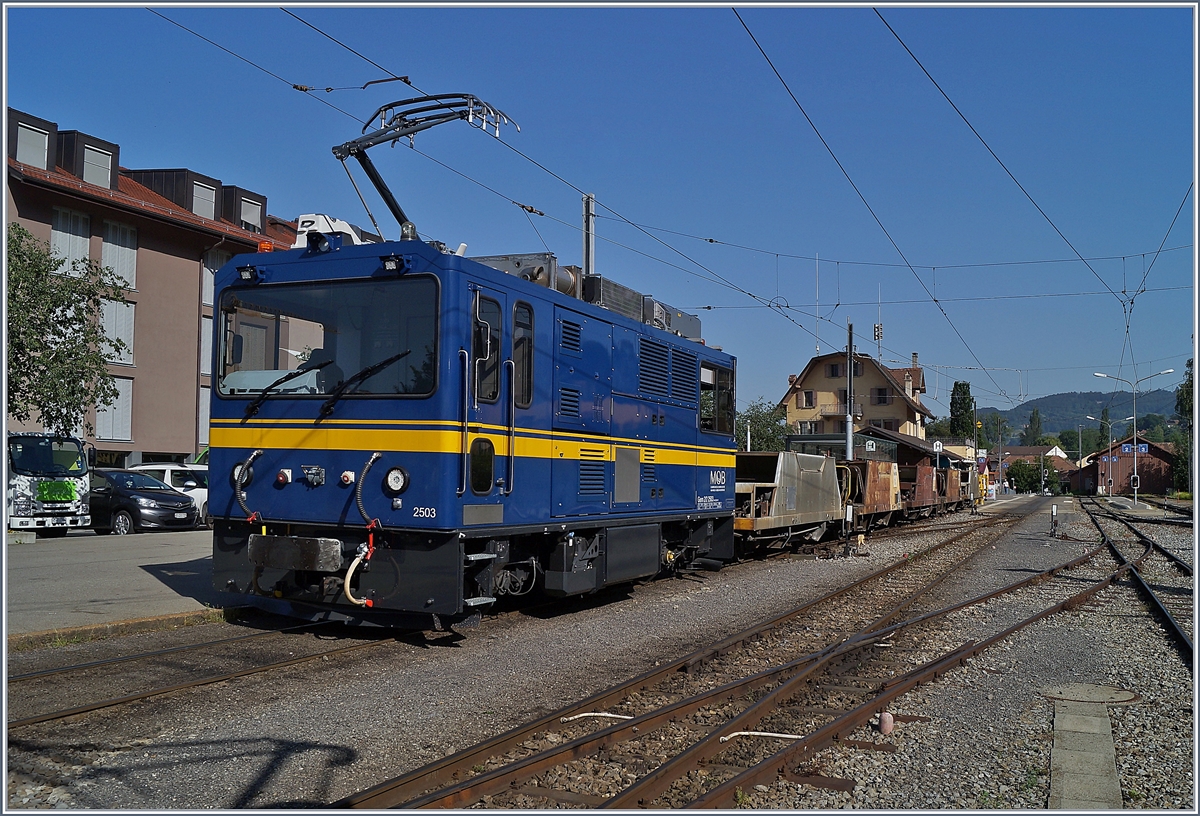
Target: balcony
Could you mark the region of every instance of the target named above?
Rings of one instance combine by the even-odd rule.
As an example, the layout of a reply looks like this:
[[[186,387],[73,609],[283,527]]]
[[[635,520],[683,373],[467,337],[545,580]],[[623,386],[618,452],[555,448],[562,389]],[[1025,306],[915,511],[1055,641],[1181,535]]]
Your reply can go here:
[[[847,404],[842,403],[836,404],[822,404],[819,410],[821,416],[840,417],[845,417],[847,413]],[[863,414],[863,407],[861,403],[855,403],[853,406],[853,415],[857,418],[861,418]]]

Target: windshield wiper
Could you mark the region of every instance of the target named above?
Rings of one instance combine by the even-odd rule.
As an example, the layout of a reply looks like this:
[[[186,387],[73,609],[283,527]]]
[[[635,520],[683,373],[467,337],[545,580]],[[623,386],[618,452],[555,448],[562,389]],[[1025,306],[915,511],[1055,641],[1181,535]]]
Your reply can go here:
[[[245,407],[245,418],[256,415],[260,406],[270,392],[282,384],[287,382],[311,371],[316,371],[334,362],[330,359],[306,368],[294,370],[279,378],[263,389],[261,393]]]
[[[409,354],[412,349],[408,349],[404,351],[377,363],[371,365],[359,371],[352,375],[336,387],[322,406],[319,413],[319,417],[325,417],[331,413],[335,404],[349,387],[354,384],[366,380],[388,366],[396,362]]]

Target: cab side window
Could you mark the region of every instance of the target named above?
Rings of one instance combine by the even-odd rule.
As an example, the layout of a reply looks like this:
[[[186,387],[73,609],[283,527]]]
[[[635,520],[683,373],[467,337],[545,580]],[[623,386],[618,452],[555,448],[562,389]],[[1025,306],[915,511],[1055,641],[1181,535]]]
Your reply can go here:
[[[526,303],[518,302],[514,308],[512,341],[513,345],[514,378],[514,396],[516,407],[527,408],[532,404],[533,382],[533,308]]]
[[[701,367],[700,408],[699,416],[700,430],[732,436],[734,432],[734,375],[731,369],[704,362]]]
[[[475,362],[476,394],[479,402],[495,402],[499,395],[501,344],[501,322],[502,318],[500,306],[495,300],[479,296],[474,321],[473,355]]]

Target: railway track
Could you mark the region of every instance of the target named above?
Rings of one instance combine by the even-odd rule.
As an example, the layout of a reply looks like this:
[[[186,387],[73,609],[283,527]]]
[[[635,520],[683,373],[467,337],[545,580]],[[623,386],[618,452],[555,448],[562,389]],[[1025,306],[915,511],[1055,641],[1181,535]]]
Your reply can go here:
[[[8,676],[8,729],[12,729],[66,718],[137,701],[313,661],[329,659],[394,641],[394,636],[381,630],[365,635],[354,633],[351,644],[329,647],[330,640],[319,635],[329,631],[330,624],[305,624],[276,630],[258,632]],[[343,644],[347,637],[343,634],[333,642]],[[240,648],[253,640],[254,650]],[[63,707],[64,700],[73,703]]]
[[[1170,500],[1143,496],[1139,497],[1140,501],[1151,505],[1174,513],[1189,520],[1193,518],[1193,506],[1190,504],[1185,504]]]
[[[1122,515],[1107,513],[1097,506],[1093,509],[1085,505],[1090,518],[1100,532],[1105,545],[1109,546],[1121,559],[1127,559],[1135,567],[1130,571],[1131,579],[1164,626],[1186,665],[1191,666],[1193,658],[1194,612],[1194,581],[1192,564],[1139,529]],[[1131,558],[1128,551],[1140,545],[1144,552]]]
[[[52,721],[278,669],[283,669],[309,661],[334,659],[359,650],[380,646],[393,641],[395,637],[382,630],[354,631],[328,624],[304,624],[208,641],[24,673],[9,675],[8,728],[13,729]],[[561,599],[502,611],[499,615],[526,614],[541,607],[565,607]],[[946,528],[942,525],[917,525],[904,532],[935,531]],[[577,601],[577,603],[602,603],[607,592]],[[343,643],[349,631],[355,642],[330,648],[330,638]],[[242,648],[253,642],[253,651]]]
[[[670,787],[677,781],[732,773],[729,761],[713,759],[725,750],[718,737],[740,730],[767,730],[786,727],[772,719],[781,706],[796,715],[829,719],[852,703],[845,695],[869,693],[872,683],[893,691],[905,685],[913,661],[937,664],[926,667],[935,673],[950,665],[939,656],[923,654],[922,634],[900,642],[900,632],[912,624],[888,630],[898,619],[933,621],[936,616],[919,611],[921,602],[942,579],[958,570],[995,539],[997,526],[1006,531],[1015,519],[998,516],[935,547],[902,560],[840,590],[524,726],[341,801],[340,805],[363,808],[416,807],[561,807],[681,806],[687,798]],[[815,686],[823,696],[811,702],[786,702],[778,696],[799,686]],[[874,681],[848,676],[871,654]],[[825,727],[811,722],[793,722],[790,728]],[[861,701],[849,708],[861,714]],[[833,729],[843,736],[851,730]]]

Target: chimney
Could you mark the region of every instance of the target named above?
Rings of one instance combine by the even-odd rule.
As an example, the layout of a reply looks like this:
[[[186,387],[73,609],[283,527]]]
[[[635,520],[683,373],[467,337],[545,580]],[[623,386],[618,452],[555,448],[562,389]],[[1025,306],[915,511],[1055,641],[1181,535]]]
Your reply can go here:
[[[795,374],[789,374],[788,377],[789,386],[793,385],[799,376]]]
[[[913,381],[911,373],[906,371],[904,379],[905,389],[906,395],[911,399],[913,396]]]
[[[912,354],[912,368],[919,368],[918,359],[918,353],[914,352]]]

